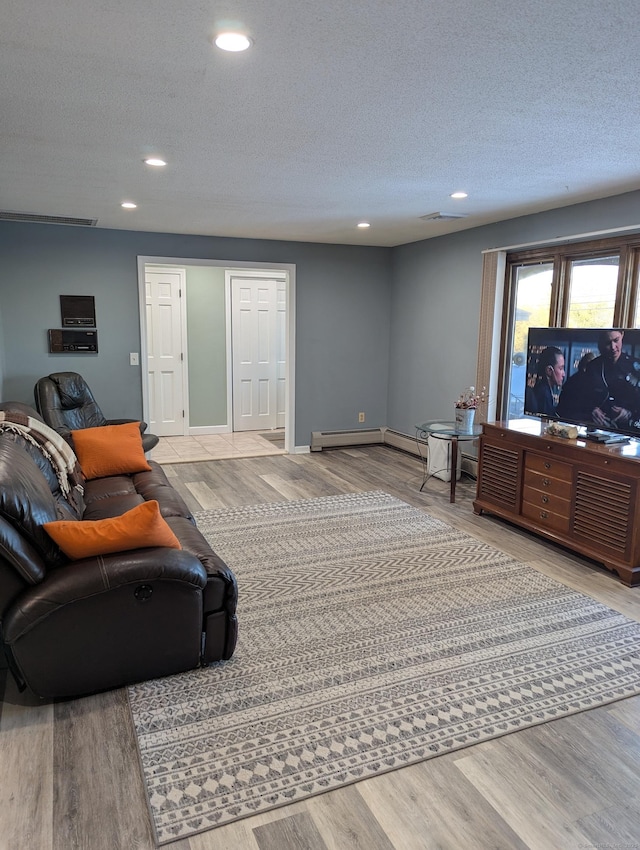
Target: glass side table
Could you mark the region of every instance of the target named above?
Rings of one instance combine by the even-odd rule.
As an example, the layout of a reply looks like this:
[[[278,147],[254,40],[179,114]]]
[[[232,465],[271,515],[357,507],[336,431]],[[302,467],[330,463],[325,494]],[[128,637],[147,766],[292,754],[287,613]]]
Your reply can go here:
[[[450,503],[455,503],[455,497],[457,470],[458,442],[474,441],[482,432],[482,425],[474,425],[471,432],[460,432],[455,429],[455,423],[451,421],[431,420],[415,426],[416,430],[416,440],[423,467],[423,479],[420,489],[422,491],[427,481],[431,476],[428,471],[427,456],[422,452],[420,441],[427,440],[430,436],[447,441],[451,444],[450,481]]]

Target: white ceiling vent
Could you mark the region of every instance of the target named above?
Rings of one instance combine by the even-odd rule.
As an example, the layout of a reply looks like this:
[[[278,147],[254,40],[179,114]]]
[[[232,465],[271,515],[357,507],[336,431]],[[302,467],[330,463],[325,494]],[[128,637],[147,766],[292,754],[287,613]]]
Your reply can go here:
[[[434,221],[446,221],[462,219],[466,217],[466,214],[461,214],[442,212],[434,212],[420,217],[420,220],[429,222]]]
[[[0,220],[8,221],[61,224],[80,226],[96,226],[98,219],[89,219],[65,216],[47,215],[32,213],[26,213],[0,210]]]

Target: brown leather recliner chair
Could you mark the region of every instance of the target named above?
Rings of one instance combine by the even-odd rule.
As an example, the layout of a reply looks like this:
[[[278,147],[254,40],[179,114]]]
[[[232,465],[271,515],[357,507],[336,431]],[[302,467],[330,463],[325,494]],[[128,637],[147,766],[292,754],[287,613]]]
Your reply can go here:
[[[70,431],[93,427],[137,421],[130,419],[107,419],[97,403],[90,388],[82,376],[75,372],[58,372],[39,379],[34,388],[35,405],[46,424],[67,438]],[[155,434],[146,433],[147,423],[141,422],[143,448],[146,453],[158,444],[159,439]]]

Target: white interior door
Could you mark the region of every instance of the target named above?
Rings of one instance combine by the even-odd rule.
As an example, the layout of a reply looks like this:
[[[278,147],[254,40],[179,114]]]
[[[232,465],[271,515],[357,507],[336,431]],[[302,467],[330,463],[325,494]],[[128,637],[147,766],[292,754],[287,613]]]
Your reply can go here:
[[[149,430],[159,436],[184,435],[186,426],[184,388],[182,295],[185,289],[186,273],[185,269],[145,270],[147,358],[149,407]]]
[[[286,355],[285,351],[286,327],[286,293],[285,282],[276,279],[249,277],[233,274],[231,281],[233,352],[233,431],[266,430],[284,426],[285,420],[286,382]]]

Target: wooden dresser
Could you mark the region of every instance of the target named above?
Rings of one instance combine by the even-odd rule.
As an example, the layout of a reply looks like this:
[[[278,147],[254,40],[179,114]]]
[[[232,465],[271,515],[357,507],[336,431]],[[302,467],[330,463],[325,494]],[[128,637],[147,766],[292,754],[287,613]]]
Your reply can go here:
[[[480,441],[477,492],[473,510],[478,514],[485,512],[498,516],[604,564],[608,569],[616,572],[623,583],[632,586],[640,583],[640,443],[634,441],[621,446],[605,446],[579,439],[571,440],[544,435],[542,423],[534,419],[484,424]]]

